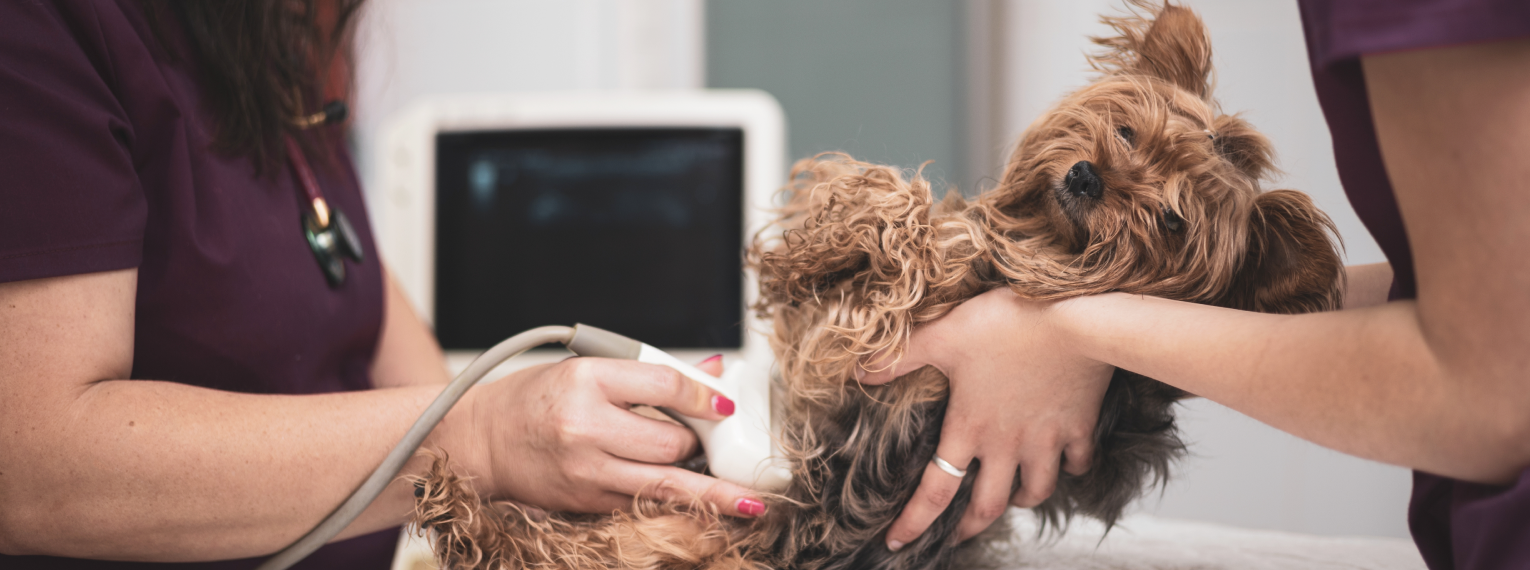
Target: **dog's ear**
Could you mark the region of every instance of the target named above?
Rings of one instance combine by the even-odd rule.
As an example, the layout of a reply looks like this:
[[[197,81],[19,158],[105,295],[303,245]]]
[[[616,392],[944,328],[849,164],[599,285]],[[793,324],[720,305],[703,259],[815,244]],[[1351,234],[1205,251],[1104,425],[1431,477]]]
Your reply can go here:
[[[1212,127],[1212,145],[1218,155],[1230,163],[1252,180],[1260,180],[1273,169],[1273,146],[1270,140],[1239,117],[1230,115],[1222,115],[1217,117]]]
[[[1111,74],[1144,75],[1163,79],[1204,99],[1210,97],[1211,45],[1206,28],[1198,16],[1188,9],[1170,4],[1157,9],[1143,2],[1133,2],[1138,8],[1157,12],[1151,19],[1139,15],[1102,17],[1102,21],[1112,27],[1119,36],[1091,38],[1107,50],[1089,57],[1095,68]]]
[[[1238,309],[1262,312],[1294,314],[1339,309],[1342,302],[1343,266],[1331,235],[1338,235],[1332,221],[1316,207],[1306,194],[1291,190],[1275,190],[1264,193],[1257,198],[1249,220],[1248,249],[1226,297],[1218,304]]]

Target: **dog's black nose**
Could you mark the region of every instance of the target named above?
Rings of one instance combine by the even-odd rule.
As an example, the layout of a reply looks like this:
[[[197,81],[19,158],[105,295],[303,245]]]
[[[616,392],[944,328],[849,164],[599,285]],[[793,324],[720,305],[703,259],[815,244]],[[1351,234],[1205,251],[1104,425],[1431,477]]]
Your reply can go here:
[[[1077,196],[1084,196],[1095,199],[1101,198],[1103,191],[1103,186],[1097,172],[1089,161],[1079,161],[1070,168],[1065,177],[1063,182],[1068,192]]]

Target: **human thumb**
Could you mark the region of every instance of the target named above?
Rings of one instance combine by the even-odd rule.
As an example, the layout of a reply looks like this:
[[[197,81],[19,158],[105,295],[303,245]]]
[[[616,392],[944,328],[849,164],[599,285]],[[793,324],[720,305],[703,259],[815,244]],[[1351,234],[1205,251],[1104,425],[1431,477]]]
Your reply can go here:
[[[900,353],[889,349],[883,349],[864,358],[857,365],[855,371],[856,380],[865,385],[878,385],[887,383],[906,373],[911,372],[929,364],[916,357],[911,349]]]

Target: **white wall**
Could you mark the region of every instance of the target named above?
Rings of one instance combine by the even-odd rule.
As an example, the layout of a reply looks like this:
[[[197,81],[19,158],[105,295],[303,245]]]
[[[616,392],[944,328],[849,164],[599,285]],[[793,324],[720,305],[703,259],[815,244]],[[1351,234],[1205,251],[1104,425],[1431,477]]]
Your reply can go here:
[[[369,176],[377,131],[386,118],[419,97],[432,94],[518,91],[630,89],[694,89],[704,85],[702,0],[372,0],[358,26],[355,130],[358,166],[365,177]]]
[[[1324,534],[1407,536],[1405,516],[1411,481],[1409,471],[1339,454],[1295,438],[1211,402],[1197,399],[1186,403],[1179,416],[1193,454],[1159,500],[1146,500],[1142,509],[1166,516],[1201,519],[1245,526]],[[1351,264],[1385,261],[1382,253],[1360,223],[1342,192],[1332,157],[1331,142],[1311,82],[1296,3],[1241,0],[1179,0],[1202,15],[1211,32],[1217,83],[1215,94],[1226,112],[1239,112],[1274,141],[1283,175],[1274,186],[1305,190],[1336,221]],[[1083,54],[1093,48],[1086,36],[1108,34],[1109,28],[1099,23],[1097,15],[1121,10],[1120,0],[999,0],[1006,23],[1000,120],[1012,140],[1061,95],[1086,83],[1090,75]]]

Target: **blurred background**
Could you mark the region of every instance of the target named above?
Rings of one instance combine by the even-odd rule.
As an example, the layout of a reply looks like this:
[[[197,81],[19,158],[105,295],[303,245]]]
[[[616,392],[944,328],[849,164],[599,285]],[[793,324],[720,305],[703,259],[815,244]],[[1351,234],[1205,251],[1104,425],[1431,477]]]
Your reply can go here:
[[[912,168],[929,163],[925,173],[941,187],[973,194],[994,185],[1004,158],[1024,128],[1063,94],[1089,81],[1087,36],[1107,33],[1097,16],[1124,10],[1117,0],[372,0],[359,30],[354,137],[360,172],[374,172],[376,134],[389,116],[421,96],[433,94],[565,90],[672,90],[749,87],[770,92],[786,110],[789,160],[829,150],[845,150],[860,159]],[[1407,537],[1405,516],[1411,478],[1405,469],[1355,459],[1296,439],[1205,400],[1187,401],[1178,415],[1192,454],[1161,494],[1143,501],[1137,509],[1163,516],[1317,534]],[[1212,31],[1218,97],[1225,112],[1240,113],[1274,141],[1282,174],[1275,185],[1308,192],[1337,221],[1351,265],[1385,260],[1345,200],[1334,168],[1329,137],[1311,85],[1295,1],[1180,0],[1200,14]]]

